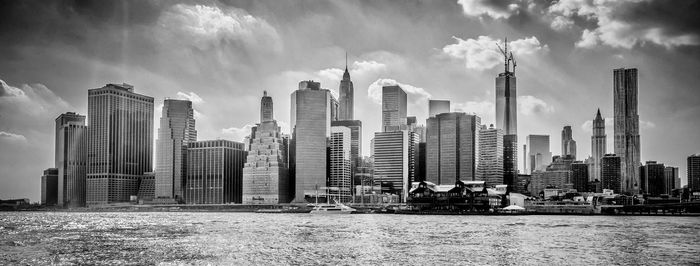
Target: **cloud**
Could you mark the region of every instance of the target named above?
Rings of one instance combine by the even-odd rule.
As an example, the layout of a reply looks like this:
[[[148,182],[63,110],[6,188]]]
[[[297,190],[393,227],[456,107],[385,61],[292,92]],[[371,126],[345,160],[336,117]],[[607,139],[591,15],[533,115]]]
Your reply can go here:
[[[550,105],[543,100],[530,95],[524,95],[522,96],[518,96],[517,102],[518,104],[518,110],[521,114],[528,115],[540,115],[548,113],[554,113],[554,107]]]
[[[204,101],[200,96],[193,92],[186,93],[182,92],[177,92],[177,98],[183,100],[188,100],[192,102],[194,104],[199,104],[204,103]]]
[[[27,140],[25,136],[18,134],[11,133],[3,131],[0,131],[0,140],[6,140],[14,142],[21,142],[25,143]]]
[[[23,84],[20,88],[8,85],[6,82],[0,79],[1,94],[0,99],[0,111],[3,123],[8,119],[17,122],[21,125],[33,122],[36,118],[48,118],[56,116],[61,113],[72,110],[70,105],[52,91],[42,84]]]
[[[650,121],[641,120],[640,119],[639,124],[640,129],[651,129],[656,127],[656,124]],[[593,122],[592,120],[588,120],[581,124],[581,129],[588,133],[592,133],[592,128]],[[605,119],[604,117],[606,130],[614,130],[614,119],[610,117],[606,117]]]
[[[507,19],[513,14],[517,12],[519,8],[518,1],[499,1],[477,0],[458,0],[458,2],[462,7],[464,14],[468,16],[482,18],[483,16],[487,16],[496,19]]]
[[[656,127],[655,123],[654,123],[650,121],[640,120],[639,123],[640,128],[647,129],[651,129]]]
[[[583,30],[581,39],[577,42],[575,43],[576,47],[585,48],[592,48],[598,45],[598,36],[593,32],[587,29]]]
[[[228,138],[233,140],[236,141],[243,141],[245,137],[249,136],[251,132],[252,128],[256,125],[250,124],[246,124],[246,125],[240,128],[236,127],[232,127],[226,128],[221,129],[221,133]]]
[[[482,70],[490,69],[503,63],[503,56],[498,50],[497,44],[503,47],[505,43],[499,39],[494,39],[488,36],[480,36],[475,39],[470,38],[465,40],[458,37],[453,37],[458,43],[446,45],[442,48],[442,52],[451,58],[464,60],[467,69]],[[509,42],[509,46],[516,57],[524,55],[530,55],[541,52],[546,53],[549,49],[547,45],[542,45],[536,37],[530,37]]]
[[[205,50],[221,44],[238,43],[249,49],[268,48],[279,53],[281,49],[281,40],[275,28],[263,19],[248,14],[245,10],[233,7],[225,7],[202,5],[177,4],[172,6],[159,17],[158,24],[163,30],[165,39],[169,42],[191,45],[201,50]]]
[[[489,101],[468,101],[464,103],[454,103],[453,106],[454,110],[468,113],[472,114],[473,113],[481,117],[482,124],[488,124],[495,123],[495,116],[494,114],[495,110],[495,106],[493,102]]]
[[[552,19],[551,28],[559,30],[566,25],[572,25],[573,21],[578,18],[582,21],[580,26],[584,28],[581,37],[576,46],[582,48],[594,48],[598,42],[611,47],[630,49],[637,45],[643,45],[650,43],[663,46],[669,49],[680,46],[700,45],[700,36],[696,30],[700,25],[700,21],[690,10],[697,7],[697,1],[685,0],[674,1],[671,5],[667,1],[653,0],[629,0],[613,1],[599,0],[595,1],[579,0],[561,0],[554,3],[547,8],[547,17]]]
[[[349,68],[349,70],[353,79],[361,79],[367,77],[371,75],[375,75],[383,73],[387,71],[387,65],[376,61],[371,60],[369,61],[354,61]],[[316,72],[316,75],[331,81],[340,81],[344,72],[344,69],[334,68],[328,68]]]
[[[573,20],[567,17],[563,16],[556,16],[552,21],[550,25],[551,28],[556,30],[559,31],[563,31],[572,28],[574,24]]]
[[[397,85],[401,87],[407,94],[408,98],[411,98],[415,100],[416,98],[420,99],[424,99],[424,103],[432,96],[422,88],[417,87],[407,84],[400,83],[392,79],[378,79],[368,86],[368,96],[373,102],[377,104],[381,104],[382,98],[382,86],[390,86]],[[411,99],[407,101],[412,101]]]

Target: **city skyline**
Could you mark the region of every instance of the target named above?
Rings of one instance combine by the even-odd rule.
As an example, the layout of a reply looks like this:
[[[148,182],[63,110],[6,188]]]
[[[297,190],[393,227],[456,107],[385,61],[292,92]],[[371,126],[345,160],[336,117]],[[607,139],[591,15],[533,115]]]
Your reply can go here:
[[[375,20],[381,25],[402,32],[398,22],[417,18],[424,24],[416,29],[419,33],[431,27],[426,17],[439,10],[448,26],[431,34],[432,39],[412,44],[406,42],[415,36],[398,37],[392,32],[383,40],[354,44],[330,33],[318,36],[332,45],[301,48],[298,41],[283,24],[290,21],[296,28],[305,23],[313,23],[287,15],[276,18],[280,7],[244,3],[232,6],[216,2],[208,4],[182,4],[146,9],[154,12],[136,15],[129,21],[86,16],[91,7],[74,8],[68,21],[91,30],[106,27],[106,42],[122,29],[130,37],[111,44],[122,54],[112,54],[97,47],[101,41],[88,31],[81,33],[93,54],[65,48],[73,44],[70,39],[57,37],[57,43],[34,55],[38,46],[26,44],[33,35],[17,33],[0,25],[2,41],[14,36],[0,48],[12,56],[0,65],[2,85],[0,127],[1,162],[4,169],[17,164],[16,173],[3,173],[0,179],[0,198],[27,197],[37,200],[41,169],[53,167],[51,123],[44,123],[67,111],[87,114],[87,90],[109,83],[128,83],[135,86],[139,94],[155,97],[153,120],[160,119],[163,98],[186,98],[192,101],[198,130],[203,139],[225,138],[240,142],[256,122],[258,98],[262,90],[268,90],[277,101],[283,133],[289,134],[289,95],[300,80],[314,79],[335,93],[342,70],[344,50],[349,52],[349,69],[355,88],[355,118],[363,122],[363,154],[369,155],[369,140],[379,128],[381,86],[399,82],[408,94],[408,116],[417,115],[419,124],[425,124],[429,98],[450,100],[454,111],[474,112],[483,118],[482,124],[494,123],[493,77],[499,73],[500,63],[491,67],[490,56],[497,40],[509,35],[518,59],[519,145],[529,133],[558,136],[562,125],[572,125],[573,137],[579,142],[578,158],[590,156],[591,115],[598,107],[605,116],[606,134],[612,137],[612,68],[627,67],[639,69],[639,107],[642,162],[651,160],[680,168],[679,176],[686,177],[686,156],[700,151],[699,144],[691,138],[700,128],[694,116],[700,103],[695,85],[700,83],[693,73],[699,64],[691,55],[698,53],[697,33],[671,30],[675,25],[655,21],[669,41],[639,38],[632,43],[617,43],[594,30],[605,31],[604,27],[585,28],[597,37],[598,47],[585,47],[582,39],[584,26],[573,20],[571,26],[579,33],[574,36],[551,29],[541,32],[513,25],[512,21],[532,12],[519,6],[520,13],[501,9],[497,12],[477,12],[466,5],[423,3],[426,15],[393,15],[381,20],[378,15],[390,7],[387,3],[340,3],[322,4],[312,9],[320,15],[333,15],[333,5],[342,5],[344,11],[361,9],[364,17]],[[171,32],[157,27],[153,21],[168,20],[174,23],[190,23],[187,11],[209,14],[212,21],[240,18],[249,13],[257,23],[243,25],[259,30],[251,42],[243,35],[222,31],[213,33],[215,37],[197,36],[196,43],[168,43],[168,38],[185,36],[194,32]],[[164,59],[171,55],[164,51],[151,64],[140,58],[148,47],[162,51],[174,45],[183,45],[187,52],[173,58],[187,63],[178,70],[168,67]],[[196,69],[212,58],[206,52],[200,60],[189,60],[209,48],[231,57],[213,61],[213,72],[194,79],[200,73]],[[469,45],[480,45],[476,55],[486,55],[481,62],[464,61]],[[154,28],[158,40],[144,38],[135,24]],[[307,65],[295,66],[288,63],[310,54],[315,48],[319,58],[310,58]],[[227,40],[242,47],[249,58],[215,40]],[[17,22],[37,28],[51,21],[54,16],[43,16],[38,25],[21,19]],[[53,65],[64,63],[71,66],[53,73],[39,64]],[[281,67],[273,68],[261,61],[270,52]],[[270,51],[255,50],[267,38],[272,38]],[[552,71],[554,78],[538,76],[541,67]],[[339,22],[323,28],[323,34],[343,26]],[[241,58],[251,66],[233,66],[229,64]],[[9,7],[12,16],[23,14],[24,9]],[[306,11],[281,3],[291,13]],[[561,150],[555,137],[552,141],[551,151]],[[397,6],[408,11],[417,7],[407,4]],[[391,44],[391,37],[402,40],[401,45]],[[93,27],[85,23],[95,19],[99,22]],[[39,14],[54,12],[48,9],[38,9]],[[613,151],[611,139],[607,144],[607,151]],[[59,33],[68,28],[59,22]],[[140,7],[135,3],[126,7],[130,10]],[[581,61],[574,66],[563,61]],[[690,36],[686,43],[677,37]],[[564,41],[555,42],[554,38],[563,37]],[[599,19],[607,14],[596,13]]]

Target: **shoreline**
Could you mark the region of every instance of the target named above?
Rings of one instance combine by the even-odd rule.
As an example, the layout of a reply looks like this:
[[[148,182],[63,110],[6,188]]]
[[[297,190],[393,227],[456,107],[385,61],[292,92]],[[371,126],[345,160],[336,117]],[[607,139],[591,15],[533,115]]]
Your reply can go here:
[[[199,208],[169,209],[170,207],[165,208],[149,207],[115,207],[113,208],[89,208],[67,209],[34,209],[12,210],[0,210],[0,213],[5,212],[45,212],[68,213],[105,213],[109,212],[130,213],[206,213],[250,213],[273,214],[282,214],[301,213],[299,212],[259,212],[260,209],[244,208],[231,208],[221,209]],[[645,216],[688,217],[700,217],[700,213],[668,213],[664,214],[660,213],[620,213],[616,214],[602,213],[553,213],[535,212],[513,213],[467,212],[431,211],[407,211],[385,212],[366,212],[352,213],[352,215],[372,214],[409,215],[429,215],[439,216],[443,215],[456,216]],[[266,210],[272,208],[262,208]]]

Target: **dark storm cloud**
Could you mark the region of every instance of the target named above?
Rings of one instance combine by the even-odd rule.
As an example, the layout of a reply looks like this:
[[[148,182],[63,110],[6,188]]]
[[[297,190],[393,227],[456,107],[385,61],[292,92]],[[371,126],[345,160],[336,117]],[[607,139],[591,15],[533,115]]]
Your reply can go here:
[[[623,5],[613,13],[613,17],[617,17],[621,20],[637,24],[644,27],[662,27],[669,35],[677,35],[691,33],[696,34],[700,34],[700,1],[694,0],[676,0],[672,1],[654,0],[652,1],[644,1],[636,3],[627,3]]]

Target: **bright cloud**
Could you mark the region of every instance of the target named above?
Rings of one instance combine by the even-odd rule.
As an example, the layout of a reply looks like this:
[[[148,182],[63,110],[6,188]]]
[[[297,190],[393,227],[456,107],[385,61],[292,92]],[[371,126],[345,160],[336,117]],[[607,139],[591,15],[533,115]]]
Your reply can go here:
[[[493,102],[489,101],[468,101],[464,103],[454,103],[453,106],[454,110],[478,115],[481,119],[482,124],[486,124],[486,125],[495,123],[495,116],[494,114],[495,110],[495,106]]]
[[[204,101],[200,96],[193,92],[186,93],[182,92],[177,92],[177,98],[183,100],[188,100],[192,102],[194,104],[199,104],[204,103]]]
[[[475,39],[470,38],[466,40],[452,36],[458,43],[446,45],[442,49],[443,53],[453,58],[465,61],[465,65],[467,69],[483,70],[490,69],[503,63],[502,55],[499,51],[497,45],[504,46],[504,42],[499,39],[494,39],[488,36],[480,36]],[[509,42],[509,46],[516,57],[522,55],[531,55],[540,52],[547,52],[549,49],[547,45],[542,45],[536,37],[530,37]]]
[[[427,91],[422,88],[417,87],[407,84],[400,83],[392,79],[379,79],[369,85],[368,90],[368,96],[373,102],[377,104],[381,104],[382,92],[382,86],[390,86],[397,85],[401,87],[407,94],[409,98],[414,98],[424,99],[425,103],[431,96]]]
[[[19,134],[9,133],[11,132],[0,131],[0,140],[6,140],[14,142],[26,142],[27,140],[25,136]]]
[[[496,19],[505,19],[510,17],[519,8],[518,4],[514,3],[507,4],[503,6],[497,6],[492,3],[488,1],[480,0],[458,0],[458,2],[462,7],[464,14],[468,16],[477,17],[487,16]]]
[[[245,10],[232,7],[223,7],[203,5],[176,4],[163,13],[159,19],[158,23],[165,31],[168,42],[188,44],[203,50],[224,43],[240,43],[250,49],[256,49],[260,47],[267,47],[275,51],[281,51],[281,41],[276,29],[263,19],[248,14]]]
[[[387,72],[387,66],[386,64],[371,60],[372,61],[357,61],[353,62],[349,69],[354,79],[360,78],[365,78],[371,75],[376,75]],[[341,80],[344,70],[337,68],[328,68],[316,72],[316,76],[317,75],[328,80],[337,82]]]
[[[518,104],[518,110],[521,114],[528,115],[541,115],[547,113],[554,113],[554,107],[550,105],[543,100],[531,95],[524,95],[522,96],[518,96],[517,102]]]
[[[235,141],[243,141],[246,137],[250,135],[252,128],[256,125],[250,124],[248,124],[244,126],[239,128],[238,127],[234,127],[226,128],[221,129],[221,132],[226,138],[231,139]]]

